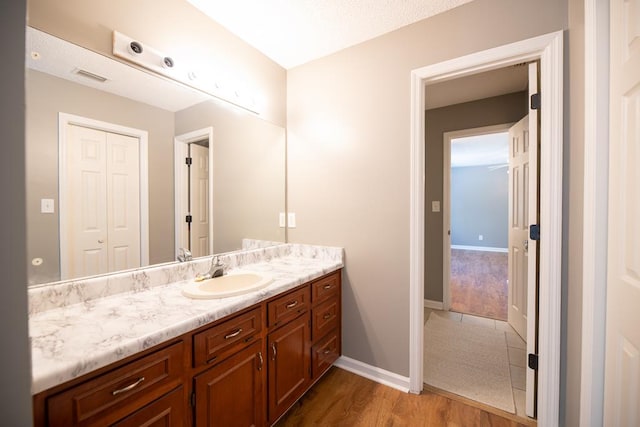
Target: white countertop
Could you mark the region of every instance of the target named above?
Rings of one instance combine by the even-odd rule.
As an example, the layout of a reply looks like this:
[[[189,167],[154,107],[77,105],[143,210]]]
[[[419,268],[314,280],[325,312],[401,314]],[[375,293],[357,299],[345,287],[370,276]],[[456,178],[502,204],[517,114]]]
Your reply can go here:
[[[30,316],[29,327],[32,352],[32,394],[38,393],[171,339],[319,277],[343,267],[342,262],[334,259],[307,258],[296,256],[287,256],[241,266],[242,270],[261,272],[272,277],[274,282],[261,290],[243,295],[219,299],[203,300],[190,299],[182,295],[181,289],[188,281],[181,281],[147,289],[126,292],[36,313]]]

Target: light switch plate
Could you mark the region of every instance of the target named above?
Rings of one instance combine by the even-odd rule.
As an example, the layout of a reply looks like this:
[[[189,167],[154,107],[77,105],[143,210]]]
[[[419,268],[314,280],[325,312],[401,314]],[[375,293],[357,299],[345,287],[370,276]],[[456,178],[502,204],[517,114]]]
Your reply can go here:
[[[432,212],[440,212],[440,201],[432,201]]]
[[[41,199],[41,213],[54,213],[54,200],[52,199]]]
[[[279,226],[280,228],[284,228],[286,225],[285,217],[285,213],[284,212],[280,212],[279,215]]]
[[[289,212],[288,215],[288,227],[291,228],[296,228],[296,214],[291,212]]]

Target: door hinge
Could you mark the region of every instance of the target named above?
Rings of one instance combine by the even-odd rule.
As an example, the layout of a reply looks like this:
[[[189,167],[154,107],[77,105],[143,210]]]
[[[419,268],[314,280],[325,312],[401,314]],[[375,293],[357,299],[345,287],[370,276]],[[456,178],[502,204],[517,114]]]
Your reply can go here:
[[[192,215],[188,214],[190,215],[186,215],[185,219],[186,223],[192,223]]]
[[[541,103],[540,97],[540,93],[534,93],[536,94],[532,94],[530,100],[530,107],[532,110],[536,110],[540,109],[540,101]]]
[[[528,366],[529,368],[534,370],[538,370],[538,355],[536,354],[528,354]]]
[[[186,157],[185,160],[185,164],[188,165],[192,165],[192,161],[193,161],[192,157]]]
[[[196,397],[195,392],[192,392],[190,398],[190,405],[193,407],[195,407],[196,403]]]
[[[531,240],[535,240],[536,241],[540,240],[540,225],[538,224],[532,224],[531,226],[530,224],[530,229],[529,236]]]

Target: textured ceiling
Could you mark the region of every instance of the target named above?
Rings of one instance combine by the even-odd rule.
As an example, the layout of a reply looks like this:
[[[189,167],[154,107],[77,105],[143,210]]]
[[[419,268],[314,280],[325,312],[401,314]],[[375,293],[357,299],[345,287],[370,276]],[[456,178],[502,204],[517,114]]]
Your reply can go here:
[[[288,69],[335,52],[472,1],[473,0],[233,0],[187,0],[214,20],[282,66]]]

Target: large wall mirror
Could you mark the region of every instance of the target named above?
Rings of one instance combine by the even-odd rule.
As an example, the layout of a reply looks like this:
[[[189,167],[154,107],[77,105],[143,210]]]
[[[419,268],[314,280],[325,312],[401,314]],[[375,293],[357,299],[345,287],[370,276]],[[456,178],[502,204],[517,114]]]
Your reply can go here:
[[[285,230],[279,226],[279,213],[285,211],[285,132],[283,128],[199,91],[88,50],[32,28],[27,28],[26,70],[27,116],[27,172],[28,282],[32,285],[174,261],[179,247],[190,247],[195,256],[239,250],[244,238],[278,242],[285,242]]]

